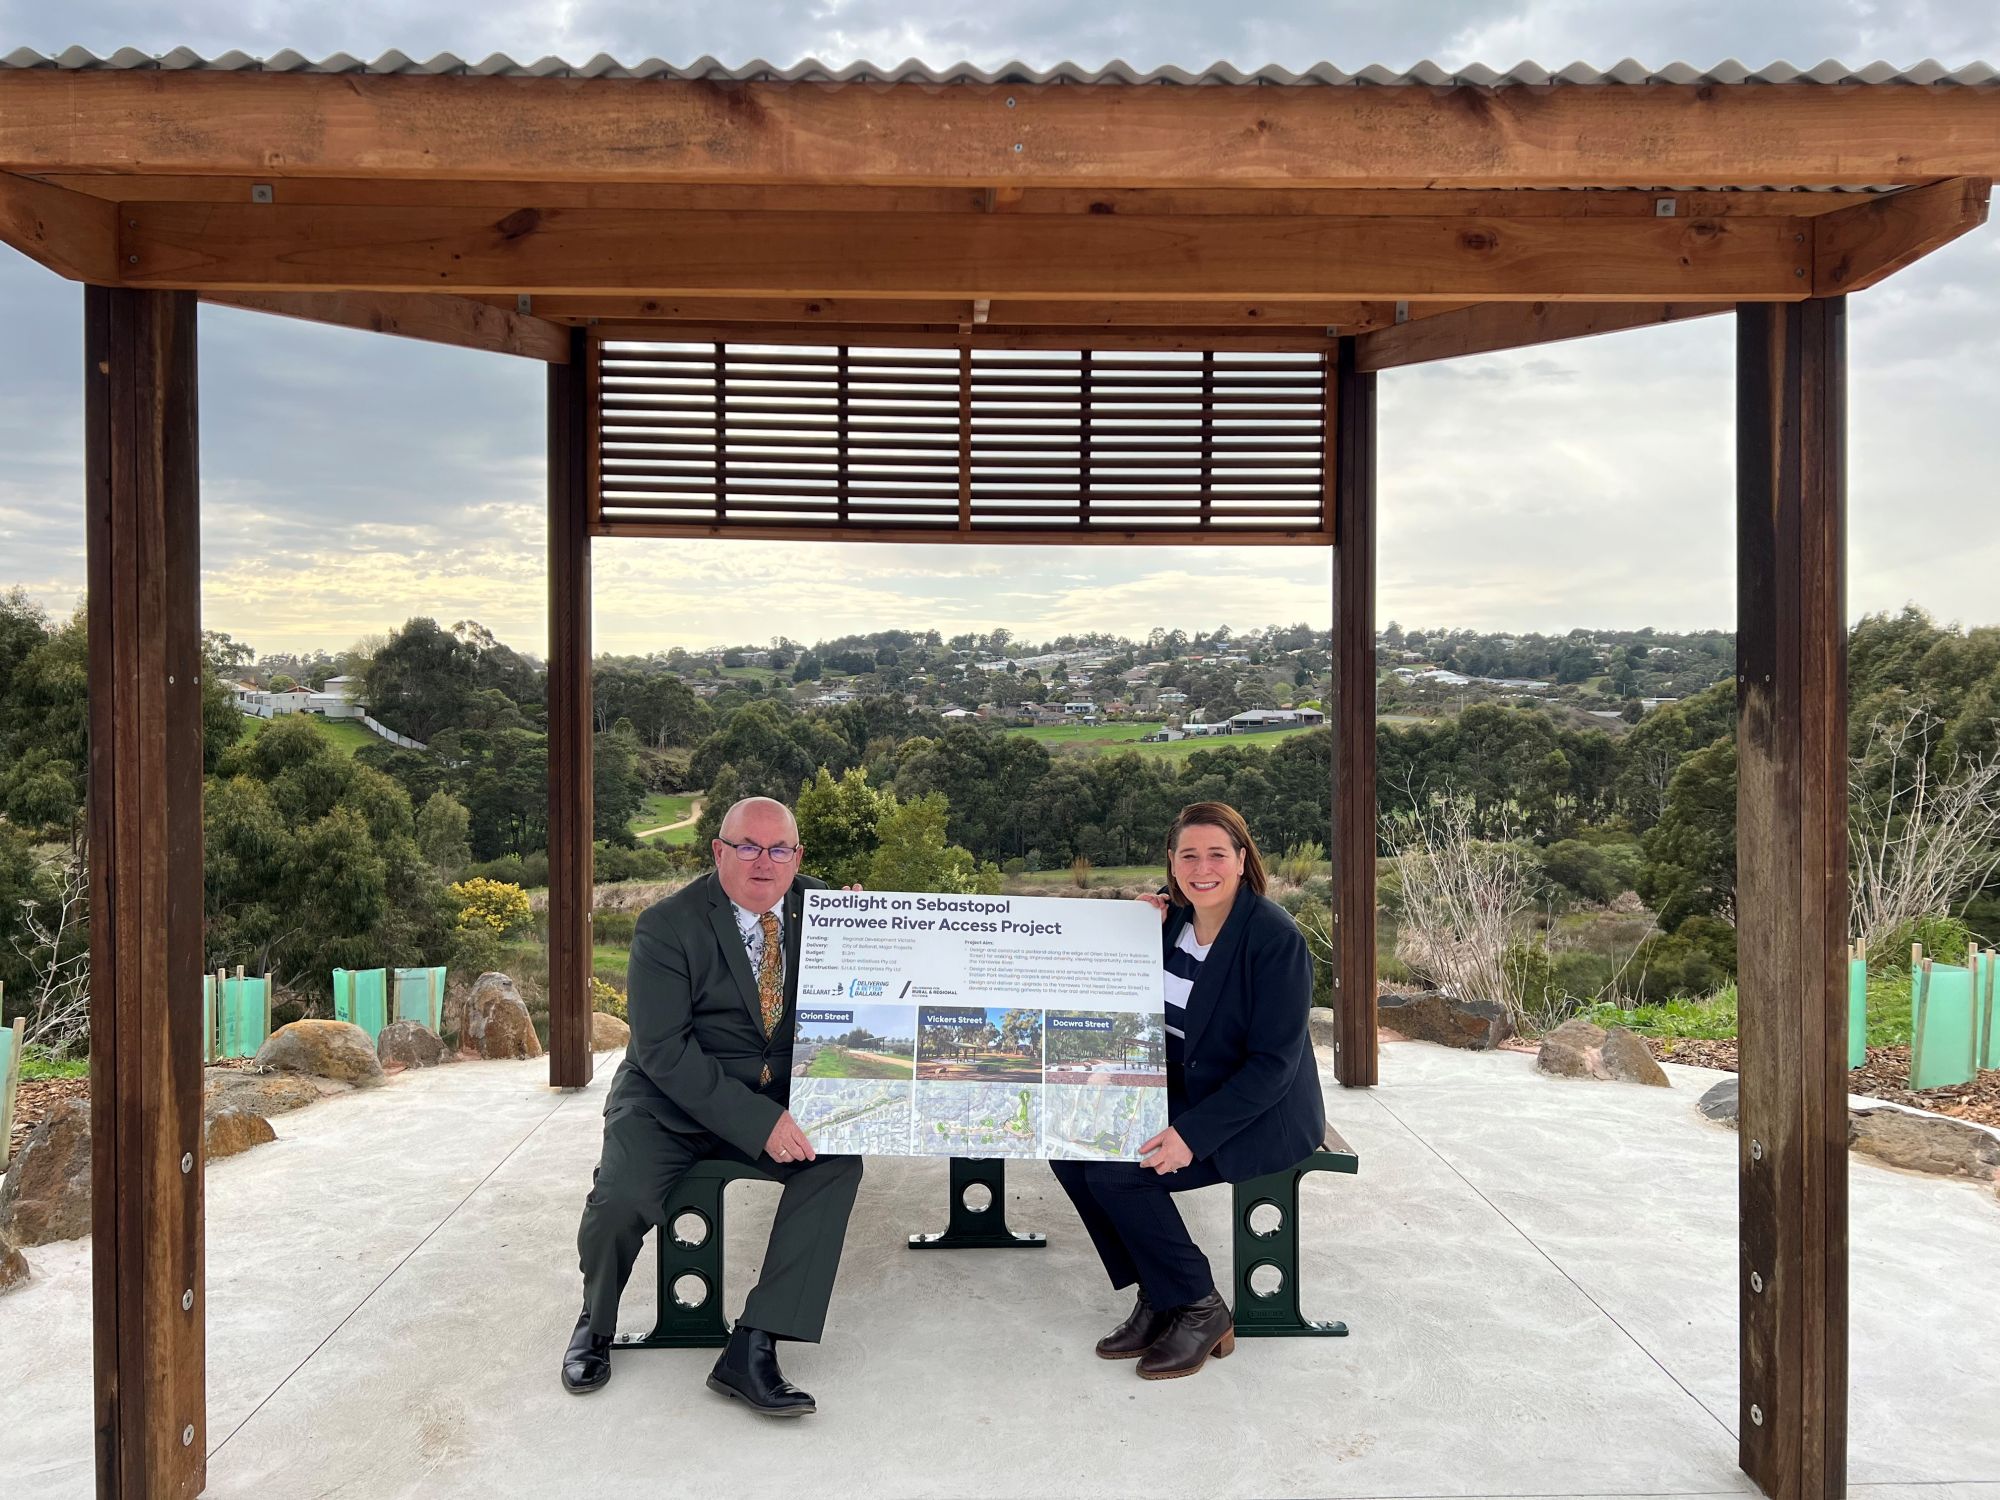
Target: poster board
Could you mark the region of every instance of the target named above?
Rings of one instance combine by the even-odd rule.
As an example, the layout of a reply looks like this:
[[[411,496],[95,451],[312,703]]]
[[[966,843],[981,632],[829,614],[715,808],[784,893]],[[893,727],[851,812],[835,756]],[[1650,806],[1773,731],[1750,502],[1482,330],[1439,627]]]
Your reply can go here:
[[[815,890],[805,892],[791,1085],[791,1112],[817,1151],[873,1155],[1138,1160],[1138,1146],[1167,1126],[1164,1017],[1158,912],[1136,901]]]

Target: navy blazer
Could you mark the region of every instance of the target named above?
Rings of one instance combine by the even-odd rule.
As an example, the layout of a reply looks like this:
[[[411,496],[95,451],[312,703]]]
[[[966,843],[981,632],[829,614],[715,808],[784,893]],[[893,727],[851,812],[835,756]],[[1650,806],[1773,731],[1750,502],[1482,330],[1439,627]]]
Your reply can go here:
[[[1168,1083],[1183,1102],[1170,1121],[1197,1160],[1213,1158],[1223,1179],[1238,1182],[1293,1166],[1322,1145],[1325,1129],[1324,1107],[1307,1024],[1313,996],[1310,955],[1295,922],[1281,907],[1244,885],[1200,968],[1184,1009],[1184,1065]],[[1189,907],[1171,906],[1163,928],[1163,960],[1193,915]]]

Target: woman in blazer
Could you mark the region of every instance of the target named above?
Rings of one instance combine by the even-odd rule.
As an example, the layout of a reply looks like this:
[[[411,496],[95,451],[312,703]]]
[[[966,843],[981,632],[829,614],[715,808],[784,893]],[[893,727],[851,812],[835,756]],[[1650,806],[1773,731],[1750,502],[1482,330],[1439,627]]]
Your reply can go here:
[[[1226,803],[1204,802],[1185,807],[1167,833],[1167,893],[1147,899],[1161,909],[1169,1126],[1141,1147],[1141,1163],[1053,1161],[1050,1166],[1077,1208],[1115,1289],[1138,1284],[1135,1308],[1096,1348],[1102,1359],[1137,1358],[1141,1378],[1164,1379],[1196,1373],[1210,1354],[1224,1358],[1234,1347],[1232,1313],[1216,1289],[1207,1259],[1191,1239],[1170,1195],[1175,1192],[1249,1179],[1289,1167],[1319,1147],[1324,1137],[1323,1104],[1307,1031],[1313,981],[1308,950],[1291,916],[1264,895],[1267,872],[1243,817]]]

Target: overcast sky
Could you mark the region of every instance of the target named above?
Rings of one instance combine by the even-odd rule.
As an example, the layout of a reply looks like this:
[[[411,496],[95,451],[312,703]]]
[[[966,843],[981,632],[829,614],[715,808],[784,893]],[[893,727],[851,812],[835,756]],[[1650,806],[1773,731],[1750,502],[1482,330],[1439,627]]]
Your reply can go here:
[[[1078,62],[1390,65],[1690,61],[2000,62],[2000,8],[1990,0],[1622,0],[1356,0],[967,3],[577,0],[464,7],[439,1],[0,0],[0,48],[170,49],[488,55],[793,61]],[[416,614],[481,620],[512,643],[540,652],[545,639],[543,370],[528,362],[204,308],[201,353],[204,623],[268,651],[343,645]],[[1716,319],[1380,377],[1381,618],[1515,630],[1603,626],[1732,626],[1732,324]],[[1037,549],[628,542],[596,543],[596,643],[619,652],[882,628],[1009,629],[1022,636],[1328,620],[1328,554],[1317,549]],[[1854,614],[1915,603],[1965,624],[2000,622],[2000,530],[1991,519],[2000,454],[2000,228],[1986,227],[1852,301],[1850,313],[1850,601]],[[73,607],[82,590],[80,290],[0,247],[0,588],[19,583],[57,613]]]

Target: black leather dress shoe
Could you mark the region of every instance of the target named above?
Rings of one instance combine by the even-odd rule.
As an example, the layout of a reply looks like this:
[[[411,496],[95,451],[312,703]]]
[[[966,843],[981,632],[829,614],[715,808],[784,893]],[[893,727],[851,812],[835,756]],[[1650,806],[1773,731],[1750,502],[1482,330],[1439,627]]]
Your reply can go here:
[[[1233,1316],[1218,1292],[1212,1290],[1205,1298],[1174,1311],[1171,1325],[1141,1357],[1137,1371],[1142,1378],[1153,1380],[1176,1378],[1196,1373],[1211,1354],[1218,1358],[1227,1357],[1234,1349]]]
[[[773,1335],[738,1323],[706,1381],[709,1389],[732,1399],[743,1401],[760,1414],[776,1417],[796,1417],[817,1411],[813,1397],[787,1382],[778,1366]]]
[[[1133,1310],[1115,1330],[1096,1343],[1095,1350],[1098,1357],[1109,1360],[1131,1359],[1143,1355],[1166,1330],[1172,1322],[1172,1314],[1153,1309],[1142,1290],[1138,1294]]]
[[[611,1371],[609,1353],[613,1340],[612,1335],[594,1335],[590,1329],[589,1314],[587,1308],[579,1317],[565,1353],[562,1369],[562,1381],[565,1389],[574,1394],[585,1394],[601,1388],[609,1381]]]

